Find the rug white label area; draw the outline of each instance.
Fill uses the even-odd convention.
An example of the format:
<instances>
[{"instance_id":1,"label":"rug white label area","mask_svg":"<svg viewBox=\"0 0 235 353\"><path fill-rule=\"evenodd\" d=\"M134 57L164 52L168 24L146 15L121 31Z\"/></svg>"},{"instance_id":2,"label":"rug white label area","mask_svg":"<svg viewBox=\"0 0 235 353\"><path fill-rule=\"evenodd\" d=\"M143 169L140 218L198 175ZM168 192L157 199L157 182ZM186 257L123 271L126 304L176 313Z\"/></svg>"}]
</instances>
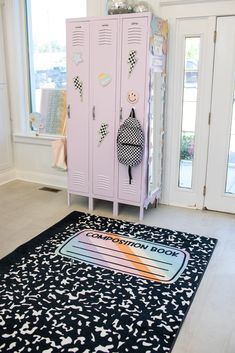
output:
<instances>
[{"instance_id":1,"label":"rug white label area","mask_svg":"<svg viewBox=\"0 0 235 353\"><path fill-rule=\"evenodd\" d=\"M186 251L173 247L162 244L136 239L120 235L87 229L79 232L74 235L61 245L56 251L57 254L109 269L130 275L136 276L155 281L165 283L173 283L177 280L184 270L188 263L189 255Z\"/></svg>"}]
</instances>

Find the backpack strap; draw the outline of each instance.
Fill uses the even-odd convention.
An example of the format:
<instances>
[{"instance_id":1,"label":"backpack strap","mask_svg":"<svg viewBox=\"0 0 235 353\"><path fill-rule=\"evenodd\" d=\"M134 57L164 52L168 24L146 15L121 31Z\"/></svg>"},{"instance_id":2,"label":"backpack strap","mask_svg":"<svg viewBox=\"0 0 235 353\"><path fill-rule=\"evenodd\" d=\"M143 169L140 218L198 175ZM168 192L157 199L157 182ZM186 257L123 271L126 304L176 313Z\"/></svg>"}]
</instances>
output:
<instances>
[{"instance_id":1,"label":"backpack strap","mask_svg":"<svg viewBox=\"0 0 235 353\"><path fill-rule=\"evenodd\" d=\"M132 177L131 166L128 166L128 170L129 180L129 184L131 184Z\"/></svg>"},{"instance_id":2,"label":"backpack strap","mask_svg":"<svg viewBox=\"0 0 235 353\"><path fill-rule=\"evenodd\" d=\"M129 116L135 119L136 119L135 111L134 108L132 108Z\"/></svg>"},{"instance_id":3,"label":"backpack strap","mask_svg":"<svg viewBox=\"0 0 235 353\"><path fill-rule=\"evenodd\" d=\"M132 180L133 179L132 176L131 166L128 166L129 183L130 185ZM136 109L132 108L129 116L130 117L134 119L136 119L135 110Z\"/></svg>"}]
</instances>

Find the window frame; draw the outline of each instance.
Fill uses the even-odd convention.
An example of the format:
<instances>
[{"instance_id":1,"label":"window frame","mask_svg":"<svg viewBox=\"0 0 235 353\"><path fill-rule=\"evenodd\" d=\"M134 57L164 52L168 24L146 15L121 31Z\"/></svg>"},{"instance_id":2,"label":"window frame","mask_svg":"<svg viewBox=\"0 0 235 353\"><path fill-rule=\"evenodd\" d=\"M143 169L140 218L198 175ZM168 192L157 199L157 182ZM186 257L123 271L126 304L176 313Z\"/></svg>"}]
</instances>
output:
<instances>
[{"instance_id":1,"label":"window frame","mask_svg":"<svg viewBox=\"0 0 235 353\"><path fill-rule=\"evenodd\" d=\"M213 40L216 16L204 16L202 17L185 17L172 19L170 22L170 41L169 45L170 49L168 85L168 100L167 113L166 136L165 140L166 148L164 156L165 166L164 174L165 176L163 201L175 206L179 206L202 209L204 205L204 199L203 192L205 183L209 130L208 119L210 110L211 98L211 90L213 67L214 41ZM197 119L195 129L194 174L192 177L192 188L183 188L178 186L178 180L179 164L182 118L183 85L185 52L185 38L192 36L201 37L201 66L199 66L200 76L198 80L198 96Z\"/></svg>"},{"instance_id":2,"label":"window frame","mask_svg":"<svg viewBox=\"0 0 235 353\"><path fill-rule=\"evenodd\" d=\"M62 85L64 82L64 78L66 82L66 80L62 74L61 69L54 72L55 67L57 66L52 64L50 68L50 63L48 60L48 65L45 66L45 73L46 77L45 86L43 81L39 79L39 87L36 83L37 75L41 69L37 67L37 60L35 63L35 54L41 55L41 52L34 50L33 41L33 33L34 29L32 21L33 21L31 14L32 14L32 7L33 5L32 0L24 0L25 4L25 17L26 35L27 51L28 73L28 100L29 112L28 114L29 118L26 122L26 126L28 134L40 134L47 135L48 133L44 131L46 129L39 127L42 125L41 120L45 121L45 117L42 116L42 120L40 118L40 114L42 114L42 108L40 103L42 95L42 91L45 87L47 92L50 85L50 76L55 88L51 87L51 95L55 89L55 94L60 88L62 91L66 91L66 87L60 86L60 80L62 77ZM31 120L33 120L37 122L35 129L30 128L30 125L33 126ZM57 52L57 57L64 56L64 50ZM85 10L87 15L87 2L88 1L84 0ZM51 49L47 52L53 55ZM64 25L64 32L66 31L65 24ZM64 43L63 47L66 47L66 43ZM55 131L55 136L59 136L58 135ZM65 71L66 69L66 61L65 64ZM63 118L64 120L64 111L63 113ZM64 133L60 132L59 135ZM38 99L38 93L40 101ZM52 9L49 7L50 11ZM79 6L78 9L79 12Z\"/></svg>"}]
</instances>

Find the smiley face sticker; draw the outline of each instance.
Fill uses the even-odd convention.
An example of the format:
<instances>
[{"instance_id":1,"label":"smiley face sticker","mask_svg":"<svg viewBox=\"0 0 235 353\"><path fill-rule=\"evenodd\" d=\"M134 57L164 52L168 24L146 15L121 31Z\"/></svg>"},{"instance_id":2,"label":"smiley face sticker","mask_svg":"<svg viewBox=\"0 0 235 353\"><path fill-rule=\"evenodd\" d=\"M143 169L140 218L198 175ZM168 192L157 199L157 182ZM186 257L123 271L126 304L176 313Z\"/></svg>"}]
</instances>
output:
<instances>
[{"instance_id":1,"label":"smiley face sticker","mask_svg":"<svg viewBox=\"0 0 235 353\"><path fill-rule=\"evenodd\" d=\"M127 98L128 102L132 104L136 104L137 103L139 99L139 95L138 92L134 91L135 90L130 90L128 93Z\"/></svg>"}]
</instances>

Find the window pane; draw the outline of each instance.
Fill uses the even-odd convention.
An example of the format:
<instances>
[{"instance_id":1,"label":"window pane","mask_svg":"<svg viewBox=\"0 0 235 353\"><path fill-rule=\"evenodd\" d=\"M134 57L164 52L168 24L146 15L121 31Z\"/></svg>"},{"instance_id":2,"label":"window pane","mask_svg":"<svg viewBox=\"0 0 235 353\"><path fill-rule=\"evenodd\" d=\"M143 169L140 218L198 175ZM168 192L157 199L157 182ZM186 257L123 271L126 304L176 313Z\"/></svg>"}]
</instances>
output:
<instances>
[{"instance_id":1,"label":"window pane","mask_svg":"<svg viewBox=\"0 0 235 353\"><path fill-rule=\"evenodd\" d=\"M29 52L30 72L31 94L32 111L36 112L40 112L41 93L41 89L46 88L51 88L62 89L66 88L66 31L65 20L66 18L86 16L86 0L31 0L27 0L28 31L29 35Z\"/></svg>"},{"instance_id":2,"label":"window pane","mask_svg":"<svg viewBox=\"0 0 235 353\"><path fill-rule=\"evenodd\" d=\"M230 147L228 156L227 171L226 189L225 191L226 193L235 194L235 90L234 88L233 107L232 123L231 130L230 143Z\"/></svg>"},{"instance_id":3,"label":"window pane","mask_svg":"<svg viewBox=\"0 0 235 353\"><path fill-rule=\"evenodd\" d=\"M190 102L184 101L183 108L183 112L182 127L182 131L185 132L194 132L195 128L196 115L197 103L198 102Z\"/></svg>"},{"instance_id":4,"label":"window pane","mask_svg":"<svg viewBox=\"0 0 235 353\"><path fill-rule=\"evenodd\" d=\"M178 186L184 188L192 188L192 183L193 167L195 140L195 131L197 108L198 81L199 63L200 41L200 37L189 37L185 39L185 54L183 91L182 114L181 142L180 149L179 177Z\"/></svg>"}]
</instances>

